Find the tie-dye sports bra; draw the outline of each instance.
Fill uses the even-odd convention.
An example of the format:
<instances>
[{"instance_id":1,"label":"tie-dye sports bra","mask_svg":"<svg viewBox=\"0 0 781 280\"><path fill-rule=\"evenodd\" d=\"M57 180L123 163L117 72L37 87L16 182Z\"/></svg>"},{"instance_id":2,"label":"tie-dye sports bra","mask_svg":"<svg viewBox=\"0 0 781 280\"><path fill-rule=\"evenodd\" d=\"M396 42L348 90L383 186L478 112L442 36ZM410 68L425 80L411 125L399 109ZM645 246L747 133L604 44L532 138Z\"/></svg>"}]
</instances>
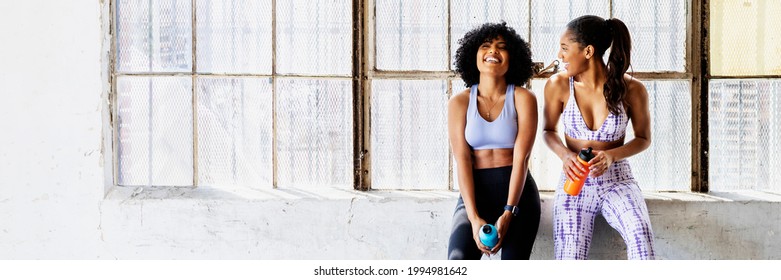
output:
<instances>
[{"instance_id":1,"label":"tie-dye sports bra","mask_svg":"<svg viewBox=\"0 0 781 280\"><path fill-rule=\"evenodd\" d=\"M620 104L621 113L617 115L610 113L602 125L595 131L589 129L583 118L582 114L577 104L574 94L574 79L570 76L569 81L570 96L566 106L562 113L563 117L564 131L566 135L574 139L587 140L592 140L604 142L610 142L618 140L624 137L628 122L628 117L622 104Z\"/></svg>"}]
</instances>

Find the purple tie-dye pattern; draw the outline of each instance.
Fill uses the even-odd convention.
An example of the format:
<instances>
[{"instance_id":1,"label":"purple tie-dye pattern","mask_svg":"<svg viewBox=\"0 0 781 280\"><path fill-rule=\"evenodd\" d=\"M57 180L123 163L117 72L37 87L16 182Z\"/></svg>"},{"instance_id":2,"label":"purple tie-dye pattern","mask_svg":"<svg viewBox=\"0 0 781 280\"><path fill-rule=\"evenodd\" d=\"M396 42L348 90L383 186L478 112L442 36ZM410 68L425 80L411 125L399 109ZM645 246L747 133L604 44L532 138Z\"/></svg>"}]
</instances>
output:
<instances>
[{"instance_id":1,"label":"purple tie-dye pattern","mask_svg":"<svg viewBox=\"0 0 781 280\"><path fill-rule=\"evenodd\" d=\"M622 105L620 105L622 112L617 115L609 113L607 119L594 131L589 129L583 118L574 95L574 80L571 76L569 80L570 86L570 93L569 100L563 111L564 131L566 135L574 139L591 140L606 142L616 141L625 136L625 132L628 124L628 117Z\"/></svg>"},{"instance_id":2,"label":"purple tie-dye pattern","mask_svg":"<svg viewBox=\"0 0 781 280\"><path fill-rule=\"evenodd\" d=\"M601 213L608 223L620 233L627 246L627 259L656 259L653 243L653 234L647 208L640 189L632 174L628 161L622 160L613 163L603 175L595 178L589 176L579 196L570 196L562 191L566 176L562 173L555 196L554 209L554 247L556 259L587 259L593 233L594 219ZM617 116L611 113L603 125L596 131L589 130L585 123L574 99L572 80L570 78L570 101L564 111L565 132L568 136L579 139L602 141L616 141L624 136L628 119L626 113L622 113Z\"/></svg>"},{"instance_id":3,"label":"purple tie-dye pattern","mask_svg":"<svg viewBox=\"0 0 781 280\"><path fill-rule=\"evenodd\" d=\"M614 163L602 177L588 178L579 196L571 196L563 192L562 187L566 177L562 174L555 196L554 211L554 246L556 259L586 259L592 239L594 220L598 214L603 215L608 223L620 233L627 246L627 258L632 259L654 259L653 233L650 222L647 208L640 189L631 174L631 169L626 159Z\"/></svg>"}]
</instances>

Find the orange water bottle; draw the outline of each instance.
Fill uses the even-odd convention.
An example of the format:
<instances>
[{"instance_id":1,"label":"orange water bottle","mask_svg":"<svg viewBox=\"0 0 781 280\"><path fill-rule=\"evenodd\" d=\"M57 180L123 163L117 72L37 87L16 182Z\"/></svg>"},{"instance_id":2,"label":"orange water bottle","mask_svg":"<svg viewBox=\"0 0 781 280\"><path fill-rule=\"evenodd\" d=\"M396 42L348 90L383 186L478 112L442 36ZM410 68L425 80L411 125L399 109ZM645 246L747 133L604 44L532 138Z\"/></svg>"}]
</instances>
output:
<instances>
[{"instance_id":1,"label":"orange water bottle","mask_svg":"<svg viewBox=\"0 0 781 280\"><path fill-rule=\"evenodd\" d=\"M567 180L564 184L563 188L566 193L573 196L577 196L580 192L589 174L589 166L588 162L596 156L592 152L592 148L588 146L588 149L582 149L578 155L577 159L586 169L582 176L573 180Z\"/></svg>"}]
</instances>

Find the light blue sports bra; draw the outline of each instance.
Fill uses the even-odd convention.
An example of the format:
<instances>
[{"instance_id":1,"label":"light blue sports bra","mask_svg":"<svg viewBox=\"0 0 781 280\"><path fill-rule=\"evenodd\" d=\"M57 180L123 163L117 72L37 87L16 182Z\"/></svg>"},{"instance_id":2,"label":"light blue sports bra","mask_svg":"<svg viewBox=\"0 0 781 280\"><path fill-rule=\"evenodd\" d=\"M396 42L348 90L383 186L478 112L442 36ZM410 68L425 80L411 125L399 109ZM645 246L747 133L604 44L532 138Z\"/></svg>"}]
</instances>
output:
<instances>
[{"instance_id":1,"label":"light blue sports bra","mask_svg":"<svg viewBox=\"0 0 781 280\"><path fill-rule=\"evenodd\" d=\"M479 113L477 107L477 91L478 85L474 84L471 88L469 101L466 116L465 138L467 142L473 150L495 149L502 148L514 148L518 128L517 115L514 104L514 100L515 86L511 84L507 86L506 95L504 105L500 114L494 121L490 122L486 121Z\"/></svg>"}]
</instances>

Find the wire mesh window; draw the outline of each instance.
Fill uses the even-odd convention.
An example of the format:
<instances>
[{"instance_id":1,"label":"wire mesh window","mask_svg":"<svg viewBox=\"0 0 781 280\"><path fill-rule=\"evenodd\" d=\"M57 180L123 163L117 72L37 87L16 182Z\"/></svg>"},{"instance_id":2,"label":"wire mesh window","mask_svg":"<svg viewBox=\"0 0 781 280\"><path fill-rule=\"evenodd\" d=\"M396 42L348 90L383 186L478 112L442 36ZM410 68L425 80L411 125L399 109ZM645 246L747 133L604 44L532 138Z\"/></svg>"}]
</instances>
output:
<instances>
[{"instance_id":1,"label":"wire mesh window","mask_svg":"<svg viewBox=\"0 0 781 280\"><path fill-rule=\"evenodd\" d=\"M710 81L709 112L710 168L710 189L716 191L755 189L781 191L781 187L769 183L781 179L781 163L777 160L781 154L777 139L781 136L781 79L738 79L732 80L720 79Z\"/></svg>"},{"instance_id":2,"label":"wire mesh window","mask_svg":"<svg viewBox=\"0 0 781 280\"><path fill-rule=\"evenodd\" d=\"M115 38L114 45L115 122L116 180L117 185L166 186L205 186L270 188L330 186L340 188L352 188L352 52L352 2L348 0L298 0L282 1L260 0L115 0L113 4Z\"/></svg>"},{"instance_id":3,"label":"wire mesh window","mask_svg":"<svg viewBox=\"0 0 781 280\"><path fill-rule=\"evenodd\" d=\"M448 184L448 149L449 145L446 128L447 82L440 80L373 80L372 85L372 145L374 154L372 158L373 176L373 189L429 189L446 188Z\"/></svg>"},{"instance_id":4,"label":"wire mesh window","mask_svg":"<svg viewBox=\"0 0 781 280\"><path fill-rule=\"evenodd\" d=\"M627 24L634 40L633 70L639 72L685 72L687 34L685 0L632 1L618 0L602 0L582 1L566 0L544 1L509 1L495 0L473 1L452 0L428 1L376 0L376 69L380 71L410 71L421 70L433 72L453 69L452 61L460 39L466 32L482 23L504 21L530 43L534 61L550 62L556 59L559 38L567 22L576 17L588 14L620 18ZM449 177L440 178L436 175L447 169L438 159L448 158L449 152L431 144L448 145L446 134L446 120L430 113L418 119L408 106L424 100L441 102L428 105L429 110L446 110L447 98L436 97L429 92L440 86L444 92L448 84L436 85L436 81L450 82L449 96L465 90L462 80L451 78L434 79L425 85L418 81L417 89L385 80L373 82L371 96L372 147L374 154L372 158L372 188L421 189L457 189L457 175L453 172L455 163L451 156ZM691 154L691 96L690 83L686 80L645 81L649 92L653 120L652 133L676 129L683 131L681 135L654 133L654 145L642 154L632 159L635 174L644 190L688 190L690 186L691 157L681 158L680 153ZM533 151L530 170L541 189L552 189L558 184L562 163L548 149L538 135ZM531 89L536 95L542 113L544 80L533 80ZM405 137L405 126L412 126L406 131L424 127L429 131L427 137ZM428 147L421 151L402 153L403 147ZM449 53L450 65L445 66L443 53ZM427 174L425 182L416 174ZM404 172L404 167L415 172ZM414 71L409 77L415 79ZM382 72L375 76L382 78ZM666 164L672 160L676 164Z\"/></svg>"},{"instance_id":5,"label":"wire mesh window","mask_svg":"<svg viewBox=\"0 0 781 280\"><path fill-rule=\"evenodd\" d=\"M709 84L708 104L709 172L710 191L752 190L781 191L781 186L767 183L781 179L781 169L776 159L781 156L776 139L781 136L781 61L779 57L781 38L778 34L776 16L781 10L781 1L735 1L711 0L710 5L711 16L710 25L710 74L715 77Z\"/></svg>"},{"instance_id":6,"label":"wire mesh window","mask_svg":"<svg viewBox=\"0 0 781 280\"><path fill-rule=\"evenodd\" d=\"M353 0L227 0L114 0L115 58L114 70L116 179L118 185L254 187L352 187L354 167L353 92ZM363 15L368 21L369 42L356 45L369 47L367 90L358 96L367 97L369 110L363 118L370 126L363 137L369 140L371 183L373 189L457 189L446 131L446 103L450 95L465 90L463 83L452 74L452 60L460 38L469 30L483 23L505 21L530 43L534 60L548 63L556 58L559 37L568 20L586 14L620 18L628 24L634 43L632 71L640 73L686 73L687 0L630 1L626 0L522 0L441 0L423 1L401 0L365 0L374 9ZM689 188L691 158L679 156L691 154L691 92L688 80L645 80L651 100L653 147L631 160L641 187L647 190L685 190ZM558 182L561 163L537 137L530 168L541 189L552 189ZM544 80L533 80L530 86L542 107ZM679 129L683 134L674 137L662 132Z\"/></svg>"},{"instance_id":7,"label":"wire mesh window","mask_svg":"<svg viewBox=\"0 0 781 280\"><path fill-rule=\"evenodd\" d=\"M778 19L777 15L781 13L781 2L769 0L734 1L718 0L710 0L711 7L710 24L712 30L710 42L711 74L715 76L750 76L781 75L781 36L778 30Z\"/></svg>"}]
</instances>

